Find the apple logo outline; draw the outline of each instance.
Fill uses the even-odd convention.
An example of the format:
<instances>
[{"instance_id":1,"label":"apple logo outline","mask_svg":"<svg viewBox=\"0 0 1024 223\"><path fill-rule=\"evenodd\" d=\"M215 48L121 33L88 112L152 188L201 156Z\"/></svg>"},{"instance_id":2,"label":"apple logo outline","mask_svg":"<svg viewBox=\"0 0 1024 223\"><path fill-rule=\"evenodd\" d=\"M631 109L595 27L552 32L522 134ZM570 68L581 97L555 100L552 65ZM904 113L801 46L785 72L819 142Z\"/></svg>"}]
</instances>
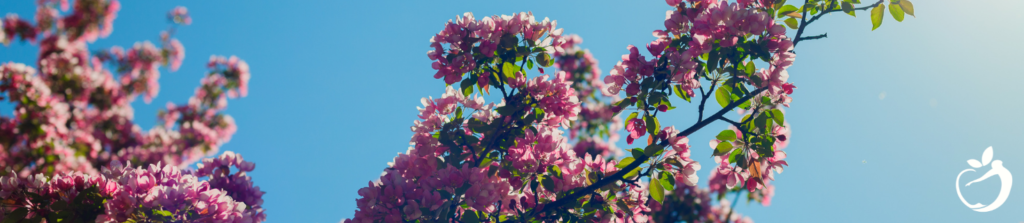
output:
<instances>
[{"instance_id":1,"label":"apple logo outline","mask_svg":"<svg viewBox=\"0 0 1024 223\"><path fill-rule=\"evenodd\" d=\"M1007 199L1012 188L1012 174L1001 164L1003 164L1001 160L992 160L993 154L993 148L990 146L983 152L982 161L980 162L974 159L969 159L967 162L971 167L978 168L991 164L992 169L987 172L980 178L967 183L966 186L970 186L972 183L979 182L994 176L998 176L1001 182L1001 186L999 194L993 203L986 205L980 203L970 204L962 195L960 188L960 177L967 172L976 172L976 170L972 168L966 169L959 173L956 180L956 190L961 201L968 207L977 212L988 212L999 208Z\"/></svg>"}]
</instances>

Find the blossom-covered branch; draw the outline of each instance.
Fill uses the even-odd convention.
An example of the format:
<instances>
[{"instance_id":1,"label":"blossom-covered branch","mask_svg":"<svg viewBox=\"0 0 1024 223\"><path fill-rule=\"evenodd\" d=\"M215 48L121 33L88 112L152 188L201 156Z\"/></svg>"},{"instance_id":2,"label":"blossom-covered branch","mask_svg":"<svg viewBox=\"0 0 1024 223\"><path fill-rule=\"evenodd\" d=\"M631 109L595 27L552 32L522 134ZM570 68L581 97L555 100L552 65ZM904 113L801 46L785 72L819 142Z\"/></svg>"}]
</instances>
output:
<instances>
[{"instance_id":1,"label":"blossom-covered branch","mask_svg":"<svg viewBox=\"0 0 1024 223\"><path fill-rule=\"evenodd\" d=\"M790 105L795 87L789 80L788 68L795 62L794 41L786 35L786 25L794 29L801 12L816 14L837 1L817 0L801 8L783 6L781 1L667 0L674 9L666 12L665 29L652 32L655 40L645 46L649 57L632 45L601 83L596 60L578 45L582 39L557 29L553 20L536 21L531 12L478 18L469 12L445 24L444 30L432 37L428 57L433 61L434 79L443 79L448 88L440 98L423 98L408 152L400 153L379 178L359 190L358 209L350 222L454 221L459 222L565 222L636 222L659 221L716 222L751 221L735 212L724 195L735 192L737 200L745 191L748 199L768 206L774 193L774 176L788 166L784 149L791 139L783 108ZM706 189L697 187L699 163L691 159L688 136L719 119L732 124L709 142L715 161ZM677 108L669 99L673 94L689 103L696 95L693 89L701 89L697 123L681 131L672 126L662 126L657 117ZM610 144L617 139L618 122L623 122L628 145L646 137L647 146L628 150L628 156ZM490 93L491 86L500 90L502 102L485 104L483 96ZM705 104L711 97L723 108L704 118ZM544 69L556 64L553 81ZM768 64L759 70L755 64L757 59ZM730 111L739 111L738 119L729 118ZM712 205L712 194L717 194L718 205ZM773 18L792 17L778 24ZM624 120L618 116L630 110ZM570 137L563 136L566 128Z\"/></svg>"},{"instance_id":2,"label":"blossom-covered branch","mask_svg":"<svg viewBox=\"0 0 1024 223\"><path fill-rule=\"evenodd\" d=\"M145 132L135 122L131 103L141 95L147 103L157 96L162 66L176 72L185 57L184 47L173 35L179 26L191 24L191 19L184 7L174 8L167 16L171 23L170 29L160 34L159 46L146 41L138 43L127 49L117 46L104 50L90 51L87 44L111 34L120 3L115 0L41 0L33 23L12 14L0 21L0 42L7 44L19 40L40 46L36 68L24 64L9 62L0 66L0 96L14 105L14 116L0 118L0 164L5 170L0 173L3 185L0 195L0 217L19 220L58 222L63 220L109 222L142 221L259 222L265 219L260 191L246 174L254 168L254 164L242 160L240 156L227 152L219 158L205 160L197 174L183 168L218 152L220 146L228 142L237 129L233 119L224 113L228 99L246 95L250 76L248 65L236 57L212 56L208 64L209 72L186 105L168 104L167 109L160 112L157 126ZM231 166L239 170L230 174Z\"/></svg>"}]
</instances>

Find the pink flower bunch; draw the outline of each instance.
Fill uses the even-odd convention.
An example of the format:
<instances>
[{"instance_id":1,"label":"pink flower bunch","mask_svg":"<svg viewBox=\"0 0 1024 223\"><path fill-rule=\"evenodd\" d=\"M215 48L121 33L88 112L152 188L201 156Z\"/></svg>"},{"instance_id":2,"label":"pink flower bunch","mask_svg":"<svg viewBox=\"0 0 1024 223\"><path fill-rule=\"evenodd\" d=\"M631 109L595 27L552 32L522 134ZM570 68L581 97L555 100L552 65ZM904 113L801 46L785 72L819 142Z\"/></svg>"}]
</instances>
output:
<instances>
[{"instance_id":1,"label":"pink flower bunch","mask_svg":"<svg viewBox=\"0 0 1024 223\"><path fill-rule=\"evenodd\" d=\"M548 125L557 126L569 126L570 122L576 120L577 116L581 109L579 99L574 88L572 88L572 81L566 81L566 72L560 71L553 80L548 81L548 75L542 75L530 80L523 86L522 91L530 95L536 101L537 107L544 110L547 116L545 119Z\"/></svg>"},{"instance_id":2,"label":"pink flower bunch","mask_svg":"<svg viewBox=\"0 0 1024 223\"><path fill-rule=\"evenodd\" d=\"M576 138L577 141L573 149L579 157L587 154L600 155L607 157L619 156L623 154L622 150L613 145L619 139L618 130L622 129L621 118L616 114L619 108L609 105L606 100L618 100L616 95L607 94L605 85L600 79L601 71L598 67L598 62L589 51L579 47L583 40L580 36L574 34L564 37L565 43L559 46L560 50L556 50L554 66L566 74L561 77L567 82L572 81L572 86L579 98L580 104L580 110L577 118L569 127L570 138Z\"/></svg>"},{"instance_id":3,"label":"pink flower bunch","mask_svg":"<svg viewBox=\"0 0 1024 223\"><path fill-rule=\"evenodd\" d=\"M168 19L172 21L176 24L179 24L190 25L192 21L187 9L187 8L182 6L178 6L173 9L169 12L168 13Z\"/></svg>"},{"instance_id":4,"label":"pink flower bunch","mask_svg":"<svg viewBox=\"0 0 1024 223\"><path fill-rule=\"evenodd\" d=\"M25 219L45 219L66 217L81 219L90 219L85 212L75 212L71 207L101 206L102 210L95 216L96 222L116 222L152 220L204 222L260 222L265 220L265 215L259 204L251 205L238 198L256 198L255 202L262 202L257 197L241 193L251 192L251 180L245 177L242 171L235 174L244 178L230 178L235 182L225 185L226 180L212 175L210 181L200 181L199 177L208 176L191 174L169 165L151 164L147 168L142 167L122 166L116 159L108 166L103 167L102 174L86 174L75 172L57 174L50 178L40 174L33 175L22 178L9 169L7 175L0 177L0 200L11 202L9 206L0 207L0 217L17 209L25 209L29 211ZM251 171L253 164L243 161L241 157L229 152L218 159L224 160L232 159L232 165L238 165ZM250 185L246 188L232 187L227 185ZM256 186L254 195L263 195Z\"/></svg>"},{"instance_id":5,"label":"pink flower bunch","mask_svg":"<svg viewBox=\"0 0 1024 223\"><path fill-rule=\"evenodd\" d=\"M626 121L625 129L629 134L627 137L627 143L632 144L634 140L646 135L647 132L646 127L646 123L641 119L635 118Z\"/></svg>"},{"instance_id":6,"label":"pink flower bunch","mask_svg":"<svg viewBox=\"0 0 1024 223\"><path fill-rule=\"evenodd\" d=\"M525 137L518 139L516 145L510 148L507 159L511 161L511 166L521 172L538 172L543 173L549 166L561 164L568 165L570 161L579 162L575 165L583 164L580 160L562 135L562 131L552 127L541 128L539 134L527 133ZM562 166L562 169L568 168L570 166ZM568 177L574 177L569 174ZM564 173L563 176L568 176Z\"/></svg>"},{"instance_id":7,"label":"pink flower bunch","mask_svg":"<svg viewBox=\"0 0 1024 223\"><path fill-rule=\"evenodd\" d=\"M207 67L225 78L227 82L225 84L227 95L229 98L244 97L247 95L248 89L248 83L251 77L248 64L244 61L234 56L226 58L222 56L211 56L210 60L207 65Z\"/></svg>"},{"instance_id":8,"label":"pink flower bunch","mask_svg":"<svg viewBox=\"0 0 1024 223\"><path fill-rule=\"evenodd\" d=\"M630 45L626 48L630 53L622 56L622 60L615 65L609 75L604 78L604 82L607 84L607 93L615 95L625 86L627 96L634 96L640 93L640 80L653 74L656 59L647 60L645 57L639 54L639 50L634 45Z\"/></svg>"},{"instance_id":9,"label":"pink flower bunch","mask_svg":"<svg viewBox=\"0 0 1024 223\"><path fill-rule=\"evenodd\" d=\"M123 48L116 46L110 49L111 61L118 65L119 70L126 70L118 76L120 76L119 81L129 93L129 98L134 98L140 94L144 95L144 99L147 103L152 101L157 95L159 91L159 81L160 73L159 68L165 61L163 56L161 50L151 43L147 41L145 42L137 43L131 48L126 51ZM101 60L106 60L105 55L100 55Z\"/></svg>"},{"instance_id":10,"label":"pink flower bunch","mask_svg":"<svg viewBox=\"0 0 1024 223\"><path fill-rule=\"evenodd\" d=\"M109 168L103 171L105 177L118 183L118 190L112 193L112 198L104 204L105 213L97 217L97 222L122 222L140 215L131 214L137 212L156 209L170 212L170 218L174 220L190 220L202 222L259 222L266 218L259 206L248 206L243 202L235 200L228 192L222 188L212 187L210 182L197 180L202 175L194 175L184 173L174 166L163 166L159 164L152 164L147 168L132 168L130 164L124 167L120 166L119 162L113 162Z\"/></svg>"},{"instance_id":11,"label":"pink flower bunch","mask_svg":"<svg viewBox=\"0 0 1024 223\"><path fill-rule=\"evenodd\" d=\"M673 126L668 126L661 131L665 134L659 134L659 137L668 142L672 150L667 150L665 153L665 157L666 161L663 165L666 171L672 172L675 178L675 182L684 184L688 186L695 186L700 178L696 176L696 171L701 169L700 163L695 161L690 158L690 147L688 143L689 139L685 136L675 136L680 132Z\"/></svg>"},{"instance_id":12,"label":"pink flower bunch","mask_svg":"<svg viewBox=\"0 0 1024 223\"><path fill-rule=\"evenodd\" d=\"M120 3L115 0L76 0L73 5L73 9L70 14L63 17L55 27L62 30L67 35L69 40L77 41L82 40L92 42L101 37L107 37L113 32L113 22L120 8Z\"/></svg>"},{"instance_id":13,"label":"pink flower bunch","mask_svg":"<svg viewBox=\"0 0 1024 223\"><path fill-rule=\"evenodd\" d=\"M226 98L245 93L249 76L248 65L236 58L213 57L210 64L212 70L187 106L172 106L159 116L165 122L146 132L133 122L134 113L130 103L138 94L144 94L148 103L158 92L159 67L170 63L171 70L176 70L184 57L184 47L166 32L161 37L162 49L147 42L139 43L127 50L117 47L91 55L86 44L109 34L120 3L106 0L81 0L70 3L66 0L40 0L35 25L12 14L2 21L0 40L6 42L17 36L39 44L38 71L24 64L6 63L0 66L0 97L14 103L14 116L0 118L0 165L8 170L0 174L0 200L5 201L0 210L0 218L16 218L21 212L26 220L61 218L103 222L122 222L130 220L216 222L260 222L265 220L262 207L262 193L245 173L254 169L253 164L230 152L205 162L202 175L178 169L216 152L218 147L229 140L236 130L233 118L222 113L226 105ZM137 169L119 164L127 161L141 164ZM61 16L56 7L66 11L72 4L75 8ZM106 69L107 63L119 72L116 76ZM232 166L240 170L232 174L230 170ZM210 181L200 181L199 177L209 177Z\"/></svg>"},{"instance_id":14,"label":"pink flower bunch","mask_svg":"<svg viewBox=\"0 0 1024 223\"><path fill-rule=\"evenodd\" d=\"M260 190L259 186L254 186L251 178L245 174L254 170L255 166L254 162L245 161L240 154L237 154L227 150L225 153L216 158L205 158L198 166L195 175L199 177L209 177L208 181L211 188L221 189L234 200L241 202L248 206L254 213L253 218L254 222L260 222L264 221L266 217L261 206L263 203L262 195L266 193ZM231 166L238 170L233 174L231 174Z\"/></svg>"},{"instance_id":15,"label":"pink flower bunch","mask_svg":"<svg viewBox=\"0 0 1024 223\"><path fill-rule=\"evenodd\" d=\"M598 66L598 62L588 50L578 47L583 41L580 36L573 34L562 38L566 41L561 44L558 51L554 54L555 58L554 67L569 74L564 78L572 78L565 81L574 81L574 87L582 100L597 96L595 91L601 92L599 89L604 89L604 82L597 81L602 73ZM606 97L613 96L605 94Z\"/></svg>"},{"instance_id":16,"label":"pink flower bunch","mask_svg":"<svg viewBox=\"0 0 1024 223\"><path fill-rule=\"evenodd\" d=\"M769 50L774 52L769 69L761 69L753 75L758 79L752 81L754 85L763 88L767 88L766 95L771 97L773 103L781 104L787 107L792 100L789 96L796 87L791 83L787 83L789 75L786 69L792 65L795 59L795 54L791 52L793 45L792 41L785 37L784 28L778 25L772 28L770 32L777 38L768 41Z\"/></svg>"},{"instance_id":17,"label":"pink flower bunch","mask_svg":"<svg viewBox=\"0 0 1024 223\"><path fill-rule=\"evenodd\" d=\"M38 32L32 24L27 21L21 19L15 14L10 14L5 17L7 18L0 19L3 22L0 22L0 27L3 32L3 35L0 35L1 41L0 41L6 45L17 36L22 40L36 41L37 36Z\"/></svg>"},{"instance_id":18,"label":"pink flower bunch","mask_svg":"<svg viewBox=\"0 0 1024 223\"><path fill-rule=\"evenodd\" d=\"M442 31L431 38L430 47L435 48L427 53L429 59L434 60L432 67L437 71L434 76L435 80L443 78L447 84L452 84L460 81L463 74L477 69L477 60L483 58L492 58L496 56L495 52L499 47L506 48L514 48L519 45L519 41L528 41L529 46L544 47L550 53L557 52L557 47L565 42L562 36L562 29L556 29L557 22L546 19L538 23L531 12L516 13L512 15L492 16L477 20L472 13L467 12L453 22L449 20Z\"/></svg>"},{"instance_id":19,"label":"pink flower bunch","mask_svg":"<svg viewBox=\"0 0 1024 223\"><path fill-rule=\"evenodd\" d=\"M152 141L155 146L166 148L173 146L186 148L178 154L170 156L180 156L186 160L183 164L195 162L201 157L216 153L219 147L230 140L232 135L238 130L233 118L229 115L221 113L226 107L228 98L237 97L238 92L246 93L241 86L246 86L249 78L248 67L245 62L234 57L230 59L214 56L211 60L210 64L211 74L201 80L201 86L196 89L194 96L190 98L188 103L184 105L167 104L167 110L159 112L158 117L163 122L151 134L157 140ZM178 126L178 131L167 135L174 126Z\"/></svg>"},{"instance_id":20,"label":"pink flower bunch","mask_svg":"<svg viewBox=\"0 0 1024 223\"><path fill-rule=\"evenodd\" d=\"M344 222L391 222L473 217L483 218L477 213L527 217L524 212L538 211L571 191L588 186L598 179L617 173L616 162L604 159L619 149L600 139L601 131L614 131L607 122L616 120L614 108L598 100L593 89L600 89L601 84L595 81L600 74L593 57L576 45L581 41L579 37L563 38L553 21L534 22L532 14L519 13L512 16L488 17L478 21L468 12L454 22L449 22L443 31L431 39L434 50L428 53L438 74L434 77L451 84L457 82L464 73L471 72L472 85L462 84L462 92L449 85L441 98L423 98L418 117L411 129L414 133L407 152L399 154L378 180L359 190L355 217ZM625 201L629 208L624 209L611 205L608 213L600 212L595 214L600 220L621 222L627 219L646 219L643 213L631 213L647 210L647 191L633 184L616 184L596 193L608 204ZM541 53L518 64L537 63L545 67L546 59L562 69L552 76L544 75L528 78L525 74L528 70L503 59L515 58L508 55L496 55L531 47L536 50L525 54ZM595 120L592 129L576 128L582 108L580 89L589 92L585 97L592 105L591 115ZM488 93L491 86L501 91L504 100L498 104L486 104L483 98L464 92L475 85ZM591 140L580 140L581 147L575 149L564 135L569 128L584 132ZM525 46L518 46L520 40L527 42ZM547 53L555 54L555 58L549 58ZM506 70L515 65L515 71Z\"/></svg>"},{"instance_id":21,"label":"pink flower bunch","mask_svg":"<svg viewBox=\"0 0 1024 223\"><path fill-rule=\"evenodd\" d=\"M130 161L144 166L155 165L159 168L182 168L216 152L220 145L227 142L236 130L233 118L222 113L226 105L226 98L245 93L249 72L246 63L236 58L213 57L210 64L212 71L188 105L174 106L161 113L162 124L146 132L133 122L134 112L130 103L138 94L145 94L148 102L158 91L159 67L170 63L173 71L184 57L184 49L177 40L171 40L167 34L160 37L165 46L161 49L147 42L138 44L127 50L117 47L91 55L86 43L109 34L119 4L115 1L98 1L82 0L73 2L74 10L63 15L56 13L56 6L67 10L68 1L41 1L35 25L11 15L1 23L5 41L16 36L33 41L39 39L38 71L24 64L6 63L0 66L0 97L14 104L14 116L0 118L0 165L10 170L12 182L41 178L37 176L76 172L88 177L101 177L99 169L109 164ZM247 210L260 208L262 192L255 188L244 172L251 171L251 163L239 162L234 165L244 171L235 174L210 176L215 189L219 188L249 206ZM209 214L225 213L229 215L207 218L226 220L237 205L225 203L222 209L207 209ZM104 65L112 65L118 74L112 74ZM224 199L213 196L206 204L216 201ZM138 194L135 198L122 198L125 202L140 198ZM108 213L125 214L116 209ZM205 215L200 208L196 214ZM141 194L149 191L135 191Z\"/></svg>"},{"instance_id":22,"label":"pink flower bunch","mask_svg":"<svg viewBox=\"0 0 1024 223\"><path fill-rule=\"evenodd\" d=\"M710 187L712 191L722 193L739 185L744 187L752 193L762 189L770 188L774 191L774 186L769 185L770 181L774 181L774 174L783 172L784 166L788 166L788 162L784 160L787 154L782 150L786 147L788 140L789 130L788 123L785 127L781 126L776 126L772 129L771 136L776 138L773 148L772 156L761 159L760 155L742 142L737 141L727 142L723 142L720 140L711 140L709 144L712 148L717 148L719 143L731 143L736 150L745 150L744 154L749 154L747 168L730 165L728 153L720 156L715 156L715 161L719 164L717 168L712 171L711 177ZM734 127L730 129L736 132L737 138L743 138L743 134ZM770 196L773 192L759 192L769 196L763 196L770 202ZM738 184L743 182L743 186ZM757 162L756 165L752 162Z\"/></svg>"}]
</instances>

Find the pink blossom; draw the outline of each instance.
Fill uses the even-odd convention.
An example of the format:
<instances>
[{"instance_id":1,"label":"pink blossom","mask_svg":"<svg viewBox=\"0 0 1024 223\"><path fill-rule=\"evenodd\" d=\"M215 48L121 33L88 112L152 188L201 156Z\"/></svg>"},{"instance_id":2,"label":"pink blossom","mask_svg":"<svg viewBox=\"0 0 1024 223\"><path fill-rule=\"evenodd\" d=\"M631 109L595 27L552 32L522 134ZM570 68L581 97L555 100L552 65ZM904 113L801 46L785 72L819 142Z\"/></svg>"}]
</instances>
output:
<instances>
[{"instance_id":1,"label":"pink blossom","mask_svg":"<svg viewBox=\"0 0 1024 223\"><path fill-rule=\"evenodd\" d=\"M181 6L177 6L169 12L168 13L168 19L177 24L181 24L190 25L192 21L190 16L186 7Z\"/></svg>"}]
</instances>

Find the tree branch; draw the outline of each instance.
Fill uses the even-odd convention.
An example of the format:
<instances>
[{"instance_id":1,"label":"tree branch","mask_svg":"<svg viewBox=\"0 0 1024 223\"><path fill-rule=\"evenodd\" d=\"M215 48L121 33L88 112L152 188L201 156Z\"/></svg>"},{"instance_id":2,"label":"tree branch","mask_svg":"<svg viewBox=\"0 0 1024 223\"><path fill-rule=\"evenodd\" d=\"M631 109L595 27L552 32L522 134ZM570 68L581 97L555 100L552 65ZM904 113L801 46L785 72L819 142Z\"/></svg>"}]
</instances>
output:
<instances>
[{"instance_id":1,"label":"tree branch","mask_svg":"<svg viewBox=\"0 0 1024 223\"><path fill-rule=\"evenodd\" d=\"M806 26L822 17L827 14L838 11L842 11L840 8L839 10L833 9L828 9L830 10L825 10L814 16L809 20L807 20L807 12L806 10L803 12L802 21L800 25L796 36L794 39L794 47L802 40L812 40L821 38L825 38L823 37L814 38L812 37L803 38L802 35L804 30ZM882 4L884 0L880 0L875 3L867 6L854 8L853 11L867 10L876 7L881 4ZM807 5L809 0L805 0L805 5Z\"/></svg>"},{"instance_id":2,"label":"tree branch","mask_svg":"<svg viewBox=\"0 0 1024 223\"><path fill-rule=\"evenodd\" d=\"M584 188L562 198L544 205L540 211L534 213L544 213L571 202L576 202L580 197L598 189L606 185L622 180L625 175L639 167L642 164L647 162L651 157L642 154L641 157L636 157L634 161L611 176L604 178ZM768 88L761 88L751 92L742 98L728 105L708 118L695 124L680 132L677 136L687 136L697 131L718 119L728 112L754 97ZM663 146L668 146L668 140L664 140L659 144Z\"/></svg>"},{"instance_id":3,"label":"tree branch","mask_svg":"<svg viewBox=\"0 0 1024 223\"><path fill-rule=\"evenodd\" d=\"M710 87L708 92L706 94L703 90L703 87L701 87L702 97L701 102L698 107L699 116L698 117L698 122L704 121L703 120L703 115L705 104L708 98L714 94L715 87L717 83L717 82L719 80L715 79L711 81L711 87Z\"/></svg>"},{"instance_id":4,"label":"tree branch","mask_svg":"<svg viewBox=\"0 0 1024 223\"><path fill-rule=\"evenodd\" d=\"M827 38L827 33L823 34L814 36L806 37L801 37L798 39L796 39L796 41L807 40L812 40L824 38Z\"/></svg>"},{"instance_id":5,"label":"tree branch","mask_svg":"<svg viewBox=\"0 0 1024 223\"><path fill-rule=\"evenodd\" d=\"M495 70L493 66L488 66L488 67L491 71L495 73L494 75L498 76L499 82L498 88L503 94L503 95L507 102L509 99L509 94L507 94L505 89L504 86L506 82L503 77L503 73L496 70ZM498 68L501 69L503 68Z\"/></svg>"}]
</instances>

